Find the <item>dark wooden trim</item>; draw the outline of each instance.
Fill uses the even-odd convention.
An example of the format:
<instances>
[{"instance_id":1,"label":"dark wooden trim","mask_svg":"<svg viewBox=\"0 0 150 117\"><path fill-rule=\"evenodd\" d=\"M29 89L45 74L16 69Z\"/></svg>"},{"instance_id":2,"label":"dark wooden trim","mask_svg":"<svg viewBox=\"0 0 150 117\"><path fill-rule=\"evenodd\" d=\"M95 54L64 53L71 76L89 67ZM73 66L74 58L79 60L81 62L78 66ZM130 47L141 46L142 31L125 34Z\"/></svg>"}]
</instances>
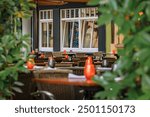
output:
<instances>
[{"instance_id":1,"label":"dark wooden trim","mask_svg":"<svg viewBox=\"0 0 150 117\"><path fill-rule=\"evenodd\" d=\"M95 7L93 6L89 6L85 3L68 3L68 4L60 6L39 6L39 8L40 10L45 9L53 9L57 8L62 9L71 8L75 8L88 7Z\"/></svg>"},{"instance_id":2,"label":"dark wooden trim","mask_svg":"<svg viewBox=\"0 0 150 117\"><path fill-rule=\"evenodd\" d=\"M115 22L111 21L111 42L113 45L114 41L114 33L115 33L114 29L115 29L114 23Z\"/></svg>"},{"instance_id":3,"label":"dark wooden trim","mask_svg":"<svg viewBox=\"0 0 150 117\"><path fill-rule=\"evenodd\" d=\"M38 9L35 9L33 12L33 23L32 21L33 25L33 50L36 50L34 49L39 48L39 34L38 36L39 32L38 34L39 30L39 22L38 13Z\"/></svg>"},{"instance_id":4,"label":"dark wooden trim","mask_svg":"<svg viewBox=\"0 0 150 117\"><path fill-rule=\"evenodd\" d=\"M55 26L55 28L53 28L53 51L60 51L60 9L59 8L55 8L54 10L53 8L53 26Z\"/></svg>"},{"instance_id":5,"label":"dark wooden trim","mask_svg":"<svg viewBox=\"0 0 150 117\"><path fill-rule=\"evenodd\" d=\"M32 15L31 19L31 23L30 21L31 25L31 45L30 49L33 50L34 41L33 34L34 28L33 30L34 26L33 28L33 20L34 22L33 17ZM33 12L32 13L33 15Z\"/></svg>"},{"instance_id":6,"label":"dark wooden trim","mask_svg":"<svg viewBox=\"0 0 150 117\"><path fill-rule=\"evenodd\" d=\"M100 26L98 30L99 34L98 47L98 51L101 51L106 52L106 26L104 25L102 26Z\"/></svg>"}]
</instances>

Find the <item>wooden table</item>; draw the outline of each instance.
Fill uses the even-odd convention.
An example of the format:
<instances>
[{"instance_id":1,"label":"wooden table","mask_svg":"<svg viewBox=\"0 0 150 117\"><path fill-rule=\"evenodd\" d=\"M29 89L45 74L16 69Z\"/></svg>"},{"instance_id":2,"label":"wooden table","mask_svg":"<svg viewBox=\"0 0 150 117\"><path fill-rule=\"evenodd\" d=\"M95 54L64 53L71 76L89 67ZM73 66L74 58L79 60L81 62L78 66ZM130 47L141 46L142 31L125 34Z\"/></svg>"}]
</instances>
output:
<instances>
[{"instance_id":1,"label":"wooden table","mask_svg":"<svg viewBox=\"0 0 150 117\"><path fill-rule=\"evenodd\" d=\"M96 83L91 80L92 81L87 81L83 79L78 79L80 78L76 79L62 78L34 78L33 81L36 82L44 83L48 84L63 85L67 85L80 86L89 87L93 87L98 86Z\"/></svg>"}]
</instances>

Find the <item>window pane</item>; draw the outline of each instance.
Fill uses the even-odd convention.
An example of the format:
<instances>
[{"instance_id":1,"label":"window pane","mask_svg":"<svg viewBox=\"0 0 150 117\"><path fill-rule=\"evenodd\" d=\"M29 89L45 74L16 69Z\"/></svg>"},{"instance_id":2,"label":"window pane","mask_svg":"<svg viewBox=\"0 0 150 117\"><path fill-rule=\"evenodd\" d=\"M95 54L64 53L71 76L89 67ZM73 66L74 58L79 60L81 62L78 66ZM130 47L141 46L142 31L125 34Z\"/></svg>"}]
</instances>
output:
<instances>
[{"instance_id":1,"label":"window pane","mask_svg":"<svg viewBox=\"0 0 150 117\"><path fill-rule=\"evenodd\" d=\"M62 33L64 40L64 47L68 47L69 49L69 47L74 48L78 48L79 44L78 45L79 39L79 31L77 30L79 30L78 26L79 28L79 23L77 22L70 22L64 21L62 26L62 30L63 34Z\"/></svg>"},{"instance_id":2,"label":"window pane","mask_svg":"<svg viewBox=\"0 0 150 117\"><path fill-rule=\"evenodd\" d=\"M97 25L94 25L93 34L92 47L93 48L98 48L98 30Z\"/></svg>"},{"instance_id":3,"label":"window pane","mask_svg":"<svg viewBox=\"0 0 150 117\"><path fill-rule=\"evenodd\" d=\"M79 17L79 9L75 9L75 17Z\"/></svg>"},{"instance_id":4,"label":"window pane","mask_svg":"<svg viewBox=\"0 0 150 117\"><path fill-rule=\"evenodd\" d=\"M62 10L62 15L61 13L63 19L64 17L65 19L65 10Z\"/></svg>"},{"instance_id":5,"label":"window pane","mask_svg":"<svg viewBox=\"0 0 150 117\"><path fill-rule=\"evenodd\" d=\"M73 35L73 40L72 47L74 48L78 48L79 44L78 45L79 41L79 26L78 22L74 22L74 26Z\"/></svg>"},{"instance_id":6,"label":"window pane","mask_svg":"<svg viewBox=\"0 0 150 117\"><path fill-rule=\"evenodd\" d=\"M47 47L47 23L42 23L42 47Z\"/></svg>"},{"instance_id":7,"label":"window pane","mask_svg":"<svg viewBox=\"0 0 150 117\"><path fill-rule=\"evenodd\" d=\"M48 19L51 19L51 15L50 17L51 13L50 11L46 11L48 12L48 17L47 15Z\"/></svg>"},{"instance_id":8,"label":"window pane","mask_svg":"<svg viewBox=\"0 0 150 117\"><path fill-rule=\"evenodd\" d=\"M96 21L92 21L82 20L82 32L81 30L82 36L83 48L97 48L98 46L98 35Z\"/></svg>"},{"instance_id":9,"label":"window pane","mask_svg":"<svg viewBox=\"0 0 150 117\"><path fill-rule=\"evenodd\" d=\"M69 30L70 30L69 25L70 24L64 21L63 23L62 21L62 36L64 45L62 46L66 47L70 47L69 41L70 39L70 35ZM66 29L66 27L67 27L67 28Z\"/></svg>"},{"instance_id":10,"label":"window pane","mask_svg":"<svg viewBox=\"0 0 150 117\"><path fill-rule=\"evenodd\" d=\"M49 47L53 47L53 27L52 22L50 22L48 23L49 27Z\"/></svg>"},{"instance_id":11,"label":"window pane","mask_svg":"<svg viewBox=\"0 0 150 117\"><path fill-rule=\"evenodd\" d=\"M43 19L43 12L41 10L40 15L40 19Z\"/></svg>"}]
</instances>

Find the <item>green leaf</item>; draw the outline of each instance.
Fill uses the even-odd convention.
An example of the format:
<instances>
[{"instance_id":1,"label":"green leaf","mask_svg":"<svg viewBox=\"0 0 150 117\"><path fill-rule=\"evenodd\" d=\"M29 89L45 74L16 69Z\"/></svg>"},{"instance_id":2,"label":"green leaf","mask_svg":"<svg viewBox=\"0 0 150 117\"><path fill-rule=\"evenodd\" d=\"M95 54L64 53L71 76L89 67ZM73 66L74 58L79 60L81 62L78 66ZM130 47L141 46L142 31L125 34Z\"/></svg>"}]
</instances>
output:
<instances>
[{"instance_id":1,"label":"green leaf","mask_svg":"<svg viewBox=\"0 0 150 117\"><path fill-rule=\"evenodd\" d=\"M20 86L24 86L24 84L22 82L16 81L15 80L14 85Z\"/></svg>"},{"instance_id":2,"label":"green leaf","mask_svg":"<svg viewBox=\"0 0 150 117\"><path fill-rule=\"evenodd\" d=\"M21 89L18 87L12 87L12 91L13 89L14 91L19 93L23 93Z\"/></svg>"},{"instance_id":3,"label":"green leaf","mask_svg":"<svg viewBox=\"0 0 150 117\"><path fill-rule=\"evenodd\" d=\"M3 81L2 82L0 78L0 91L3 90L4 86L4 82Z\"/></svg>"},{"instance_id":4,"label":"green leaf","mask_svg":"<svg viewBox=\"0 0 150 117\"><path fill-rule=\"evenodd\" d=\"M5 63L6 61L6 57L2 54L1 53L0 57Z\"/></svg>"},{"instance_id":5,"label":"green leaf","mask_svg":"<svg viewBox=\"0 0 150 117\"><path fill-rule=\"evenodd\" d=\"M145 11L148 18L147 20L150 21L150 6L148 6Z\"/></svg>"},{"instance_id":6,"label":"green leaf","mask_svg":"<svg viewBox=\"0 0 150 117\"><path fill-rule=\"evenodd\" d=\"M6 59L8 63L12 63L13 62L13 58L9 55L7 55Z\"/></svg>"},{"instance_id":7,"label":"green leaf","mask_svg":"<svg viewBox=\"0 0 150 117\"><path fill-rule=\"evenodd\" d=\"M131 100L135 99L139 99L138 98L140 95L140 93L138 93L137 89L131 89L131 87L128 91L127 95L128 97L128 99L133 99Z\"/></svg>"},{"instance_id":8,"label":"green leaf","mask_svg":"<svg viewBox=\"0 0 150 117\"><path fill-rule=\"evenodd\" d=\"M115 10L115 11L119 9L118 8L116 0L109 0L109 4L111 5L111 8Z\"/></svg>"},{"instance_id":9,"label":"green leaf","mask_svg":"<svg viewBox=\"0 0 150 117\"><path fill-rule=\"evenodd\" d=\"M9 74L10 73L4 70L2 71L0 71L0 78L1 80L5 80Z\"/></svg>"},{"instance_id":10,"label":"green leaf","mask_svg":"<svg viewBox=\"0 0 150 117\"><path fill-rule=\"evenodd\" d=\"M117 25L117 26L122 27L120 26L124 25L125 19L124 21L124 16L122 14L118 14L120 15L117 15L117 18L116 16L114 20Z\"/></svg>"},{"instance_id":11,"label":"green leaf","mask_svg":"<svg viewBox=\"0 0 150 117\"><path fill-rule=\"evenodd\" d=\"M125 0L124 3L124 7L125 9L128 8L129 2L131 0Z\"/></svg>"},{"instance_id":12,"label":"green leaf","mask_svg":"<svg viewBox=\"0 0 150 117\"><path fill-rule=\"evenodd\" d=\"M150 89L150 77L144 74L144 76L142 80L142 91L145 93L149 93Z\"/></svg>"},{"instance_id":13,"label":"green leaf","mask_svg":"<svg viewBox=\"0 0 150 117\"><path fill-rule=\"evenodd\" d=\"M138 100L150 100L150 94L149 93L145 93L147 94L144 94L138 97Z\"/></svg>"},{"instance_id":14,"label":"green leaf","mask_svg":"<svg viewBox=\"0 0 150 117\"><path fill-rule=\"evenodd\" d=\"M112 18L111 14L102 14L98 19L98 25L102 25L107 24L111 22Z\"/></svg>"},{"instance_id":15,"label":"green leaf","mask_svg":"<svg viewBox=\"0 0 150 117\"><path fill-rule=\"evenodd\" d=\"M135 59L138 58L141 60L139 61L145 61L149 56L149 54L145 54L145 53L149 53L149 48L145 48L143 49L142 49L134 54L133 58Z\"/></svg>"},{"instance_id":16,"label":"green leaf","mask_svg":"<svg viewBox=\"0 0 150 117\"><path fill-rule=\"evenodd\" d=\"M2 46L1 48L0 46L0 52L4 51L3 50Z\"/></svg>"},{"instance_id":17,"label":"green leaf","mask_svg":"<svg viewBox=\"0 0 150 117\"><path fill-rule=\"evenodd\" d=\"M105 80L103 76L99 77L94 77L93 80L94 81L98 84L102 86L105 86L109 84L110 83L106 80Z\"/></svg>"}]
</instances>

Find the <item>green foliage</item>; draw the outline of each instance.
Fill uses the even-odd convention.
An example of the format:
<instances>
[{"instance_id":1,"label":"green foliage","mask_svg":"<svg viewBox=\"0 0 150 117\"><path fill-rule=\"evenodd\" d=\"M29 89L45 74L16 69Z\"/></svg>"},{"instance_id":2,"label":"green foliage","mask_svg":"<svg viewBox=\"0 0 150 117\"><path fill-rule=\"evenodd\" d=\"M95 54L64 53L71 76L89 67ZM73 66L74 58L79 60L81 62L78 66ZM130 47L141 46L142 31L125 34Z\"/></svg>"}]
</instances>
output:
<instances>
[{"instance_id":1,"label":"green foliage","mask_svg":"<svg viewBox=\"0 0 150 117\"><path fill-rule=\"evenodd\" d=\"M31 7L32 3L30 3L26 0L0 0L0 99L6 99L10 97L13 93L13 90L21 92L21 90L16 86L21 86L20 83L16 83L16 82L18 78L18 72L24 72L28 71L23 67L23 65L26 59L26 54L24 53L27 53L29 49L29 43L28 45L29 37L29 36L21 34L21 18L25 17L25 18L29 16L30 14L30 5Z\"/></svg>"},{"instance_id":2,"label":"green foliage","mask_svg":"<svg viewBox=\"0 0 150 117\"><path fill-rule=\"evenodd\" d=\"M118 35L119 34L123 34L124 36L124 49L120 49L117 53L121 56L120 58L117 62L117 69L112 72L106 72L103 76L99 77L95 77L95 81L104 87L104 90L96 94L96 98L105 99L150 99L150 58L150 51L149 53L150 47L150 1L148 0L138 0L134 1L128 0L91 0L89 4L94 5L98 5L99 7L99 11L101 14L99 17L98 24L101 25L106 24L111 21L115 21L113 22L118 25L119 29ZM115 81L118 76L121 80L119 81Z\"/></svg>"}]
</instances>

